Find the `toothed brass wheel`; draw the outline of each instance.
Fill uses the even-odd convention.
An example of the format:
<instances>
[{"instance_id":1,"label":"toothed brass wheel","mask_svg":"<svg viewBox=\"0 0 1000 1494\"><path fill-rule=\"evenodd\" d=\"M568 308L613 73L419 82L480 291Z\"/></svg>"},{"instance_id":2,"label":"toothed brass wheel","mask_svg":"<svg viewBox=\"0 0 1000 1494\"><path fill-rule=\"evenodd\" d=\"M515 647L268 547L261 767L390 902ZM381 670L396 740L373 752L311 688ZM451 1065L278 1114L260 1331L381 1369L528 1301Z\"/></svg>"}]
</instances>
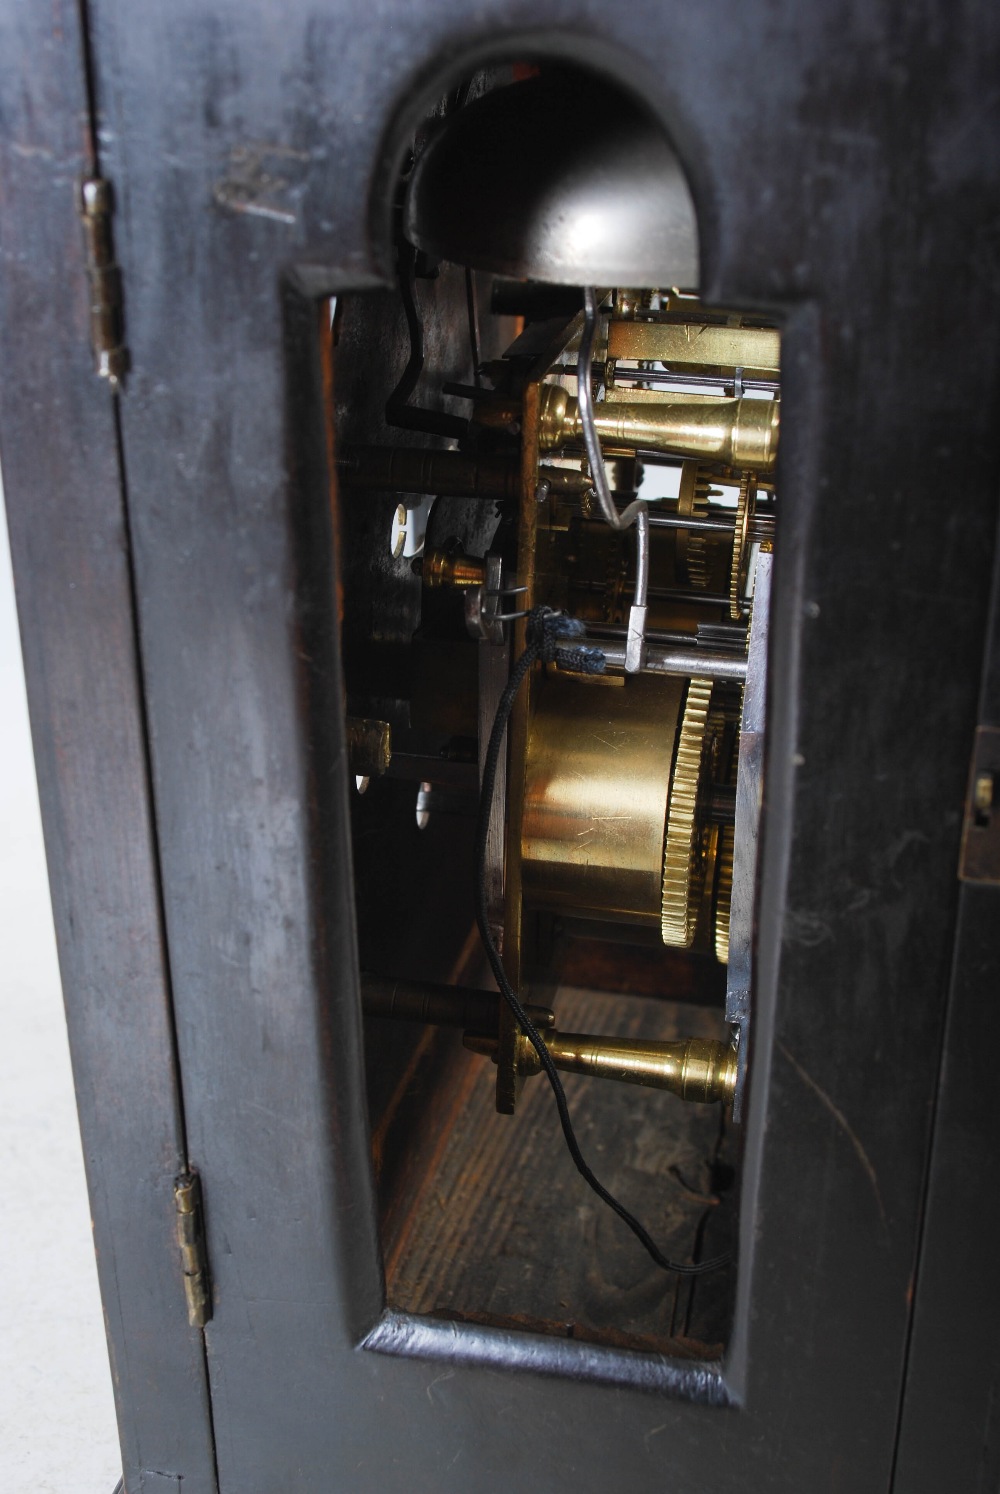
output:
<instances>
[{"instance_id":1,"label":"toothed brass wheel","mask_svg":"<svg viewBox=\"0 0 1000 1494\"><path fill-rule=\"evenodd\" d=\"M734 843L734 831L732 826L727 825L720 828L716 858L716 888L714 930L714 943L716 958L721 964L728 964L731 904L733 877Z\"/></svg>"},{"instance_id":2,"label":"toothed brass wheel","mask_svg":"<svg viewBox=\"0 0 1000 1494\"><path fill-rule=\"evenodd\" d=\"M690 947L694 937L704 876L704 850L698 812L698 801L707 742L712 681L693 678L688 687L671 780L664 847L661 911L661 932L664 944L685 948Z\"/></svg>"},{"instance_id":3,"label":"toothed brass wheel","mask_svg":"<svg viewBox=\"0 0 1000 1494\"><path fill-rule=\"evenodd\" d=\"M741 479L737 506L730 575L729 600L731 619L739 621L743 614L742 601L750 555L749 530L756 497L756 474L748 471Z\"/></svg>"},{"instance_id":4,"label":"toothed brass wheel","mask_svg":"<svg viewBox=\"0 0 1000 1494\"><path fill-rule=\"evenodd\" d=\"M708 590L709 579L708 552L705 532L682 530L677 531L677 556L684 578L696 590ZM708 512L709 479L704 476L696 462L687 461L683 464L678 501L678 514L683 517L699 518L706 517Z\"/></svg>"}]
</instances>

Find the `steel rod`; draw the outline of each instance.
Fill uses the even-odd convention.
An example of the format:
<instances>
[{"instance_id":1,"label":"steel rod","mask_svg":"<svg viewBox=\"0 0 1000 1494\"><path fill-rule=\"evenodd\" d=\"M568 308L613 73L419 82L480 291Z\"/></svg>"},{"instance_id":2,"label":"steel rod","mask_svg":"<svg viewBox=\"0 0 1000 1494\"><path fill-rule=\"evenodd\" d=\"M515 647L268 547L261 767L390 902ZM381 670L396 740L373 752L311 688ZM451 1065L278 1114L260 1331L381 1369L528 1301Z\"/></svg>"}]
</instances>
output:
<instances>
[{"instance_id":1,"label":"steel rod","mask_svg":"<svg viewBox=\"0 0 1000 1494\"><path fill-rule=\"evenodd\" d=\"M652 507L649 514L650 525L654 527L701 532L710 532L732 534L735 529L735 520L725 516L715 517L711 516L697 517L664 512ZM774 519L763 516L756 516L749 521L750 536L755 539L771 539L774 533Z\"/></svg>"},{"instance_id":2,"label":"steel rod","mask_svg":"<svg viewBox=\"0 0 1000 1494\"><path fill-rule=\"evenodd\" d=\"M496 994L465 988L390 979L367 973L362 975L361 989L363 1010L368 1015L491 1032L497 1028L498 998Z\"/></svg>"},{"instance_id":3,"label":"steel rod","mask_svg":"<svg viewBox=\"0 0 1000 1494\"><path fill-rule=\"evenodd\" d=\"M746 650L746 628L737 623L710 625L715 636L698 642L698 648L720 646L723 650L731 646L734 651ZM695 634L689 632L649 629L646 634L648 643L690 649L696 646ZM588 638L598 644L604 639L616 641L625 639L628 631L623 625L600 623L587 623Z\"/></svg>"},{"instance_id":4,"label":"steel rod","mask_svg":"<svg viewBox=\"0 0 1000 1494\"><path fill-rule=\"evenodd\" d=\"M668 386L687 385L710 387L716 389L720 387L730 388L734 387L734 379L723 376L700 375L688 374L666 369L643 370L629 368L621 369L620 364L615 367L614 385L621 383L650 383ZM780 388L778 381L743 378L741 382L741 389L777 392ZM577 364L556 364L548 371L555 376L577 376ZM596 362L592 366L592 377L606 378L606 369L604 363Z\"/></svg>"},{"instance_id":5,"label":"steel rod","mask_svg":"<svg viewBox=\"0 0 1000 1494\"><path fill-rule=\"evenodd\" d=\"M642 669L642 673L741 682L745 681L747 669L746 657L740 654L691 648L663 647L647 644ZM614 670L625 669L625 646L612 642L599 642L608 664Z\"/></svg>"}]
</instances>

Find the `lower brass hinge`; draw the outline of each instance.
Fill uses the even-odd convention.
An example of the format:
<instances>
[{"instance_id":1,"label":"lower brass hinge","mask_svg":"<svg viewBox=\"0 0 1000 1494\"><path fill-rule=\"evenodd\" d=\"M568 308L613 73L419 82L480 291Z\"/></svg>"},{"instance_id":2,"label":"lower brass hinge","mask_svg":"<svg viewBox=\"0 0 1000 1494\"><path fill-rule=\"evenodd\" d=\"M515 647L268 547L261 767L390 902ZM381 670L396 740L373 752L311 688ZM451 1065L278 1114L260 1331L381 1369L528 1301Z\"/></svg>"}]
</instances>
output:
<instances>
[{"instance_id":1,"label":"lower brass hinge","mask_svg":"<svg viewBox=\"0 0 1000 1494\"><path fill-rule=\"evenodd\" d=\"M96 373L117 389L128 368L129 356L124 341L124 329L121 272L115 260L112 229L114 199L110 182L100 177L90 177L81 184L81 213L85 237L87 270L89 285L91 337Z\"/></svg>"},{"instance_id":2,"label":"lower brass hinge","mask_svg":"<svg viewBox=\"0 0 1000 1494\"><path fill-rule=\"evenodd\" d=\"M204 1327L212 1315L211 1291L205 1237L200 1179L196 1173L186 1172L175 1179L174 1191L176 1214L176 1236L181 1255L189 1323L194 1327Z\"/></svg>"},{"instance_id":3,"label":"lower brass hinge","mask_svg":"<svg viewBox=\"0 0 1000 1494\"><path fill-rule=\"evenodd\" d=\"M961 845L959 876L963 881L1000 886L1000 729L980 725L977 729L970 771Z\"/></svg>"}]
</instances>

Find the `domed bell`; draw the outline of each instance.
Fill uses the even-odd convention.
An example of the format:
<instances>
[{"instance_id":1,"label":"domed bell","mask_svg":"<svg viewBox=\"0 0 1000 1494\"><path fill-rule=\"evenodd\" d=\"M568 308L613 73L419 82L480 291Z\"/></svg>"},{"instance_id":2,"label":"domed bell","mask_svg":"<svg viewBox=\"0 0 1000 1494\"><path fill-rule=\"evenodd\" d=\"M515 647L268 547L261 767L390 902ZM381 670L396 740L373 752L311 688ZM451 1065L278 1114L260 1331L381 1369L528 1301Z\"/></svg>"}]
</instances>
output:
<instances>
[{"instance_id":1,"label":"domed bell","mask_svg":"<svg viewBox=\"0 0 1000 1494\"><path fill-rule=\"evenodd\" d=\"M579 75L550 73L491 91L450 117L418 158L410 180L406 206L406 234L415 245L435 257L507 277L570 285L698 287L698 239L694 205L680 164L657 122L621 93L597 87Z\"/></svg>"}]
</instances>

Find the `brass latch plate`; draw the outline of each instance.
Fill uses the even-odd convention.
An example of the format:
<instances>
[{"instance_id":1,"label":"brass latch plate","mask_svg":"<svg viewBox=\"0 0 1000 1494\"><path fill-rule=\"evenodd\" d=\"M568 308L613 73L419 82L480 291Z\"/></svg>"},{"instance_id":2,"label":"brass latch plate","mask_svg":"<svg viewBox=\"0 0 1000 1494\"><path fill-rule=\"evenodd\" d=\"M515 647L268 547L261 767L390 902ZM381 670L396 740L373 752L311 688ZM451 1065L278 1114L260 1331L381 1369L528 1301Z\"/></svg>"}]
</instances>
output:
<instances>
[{"instance_id":1,"label":"brass latch plate","mask_svg":"<svg viewBox=\"0 0 1000 1494\"><path fill-rule=\"evenodd\" d=\"M980 726L976 732L965 811L959 867L959 876L963 881L1000 885L1000 729Z\"/></svg>"}]
</instances>

